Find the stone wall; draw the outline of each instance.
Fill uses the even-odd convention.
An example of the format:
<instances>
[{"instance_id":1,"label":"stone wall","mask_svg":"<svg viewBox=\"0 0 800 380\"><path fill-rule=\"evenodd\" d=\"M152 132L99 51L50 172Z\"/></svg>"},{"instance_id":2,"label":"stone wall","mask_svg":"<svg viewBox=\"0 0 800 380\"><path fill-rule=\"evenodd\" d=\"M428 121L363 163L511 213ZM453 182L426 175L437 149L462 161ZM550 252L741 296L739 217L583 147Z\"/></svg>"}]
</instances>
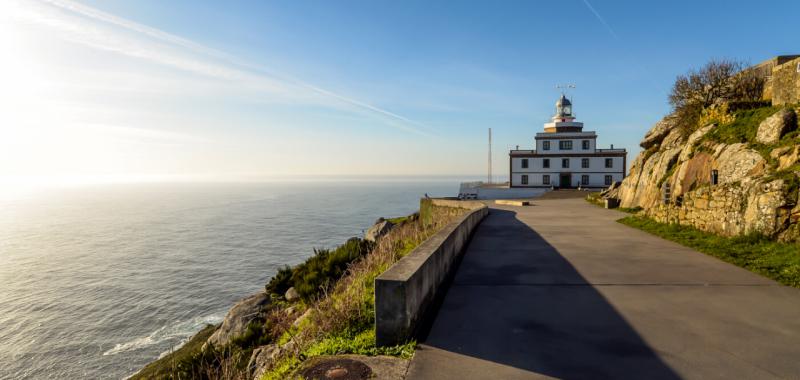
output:
<instances>
[{"instance_id":1,"label":"stone wall","mask_svg":"<svg viewBox=\"0 0 800 380\"><path fill-rule=\"evenodd\" d=\"M771 99L774 105L796 104L800 102L800 58L796 58L773 68L770 83L772 95Z\"/></svg>"},{"instance_id":2,"label":"stone wall","mask_svg":"<svg viewBox=\"0 0 800 380\"><path fill-rule=\"evenodd\" d=\"M798 71L798 64L800 64L800 55L785 55L771 58L750 67L745 70L754 73L758 76L766 80L763 92L763 100L771 100L774 105L778 105L795 104L800 103L800 77Z\"/></svg>"},{"instance_id":3,"label":"stone wall","mask_svg":"<svg viewBox=\"0 0 800 380\"><path fill-rule=\"evenodd\" d=\"M660 203L646 210L645 214L663 223L676 223L690 225L702 230L716 233L725 236L738 236L755 232L776 237L788 223L791 207L787 207L787 198L783 192L784 180L776 180L768 183L750 181L744 184L737 182L714 186L707 186L681 195L682 199L679 206L676 201L669 204Z\"/></svg>"}]
</instances>

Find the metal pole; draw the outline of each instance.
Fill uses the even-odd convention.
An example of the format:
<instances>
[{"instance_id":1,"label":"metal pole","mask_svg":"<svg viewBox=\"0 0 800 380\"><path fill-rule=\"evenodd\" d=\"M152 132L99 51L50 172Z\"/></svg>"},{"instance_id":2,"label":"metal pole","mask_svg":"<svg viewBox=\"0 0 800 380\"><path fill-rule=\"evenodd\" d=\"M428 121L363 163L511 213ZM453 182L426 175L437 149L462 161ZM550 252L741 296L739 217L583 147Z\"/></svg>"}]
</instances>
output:
<instances>
[{"instance_id":1,"label":"metal pole","mask_svg":"<svg viewBox=\"0 0 800 380\"><path fill-rule=\"evenodd\" d=\"M488 183L491 184L492 182L492 137L491 128L489 128L488 151Z\"/></svg>"}]
</instances>

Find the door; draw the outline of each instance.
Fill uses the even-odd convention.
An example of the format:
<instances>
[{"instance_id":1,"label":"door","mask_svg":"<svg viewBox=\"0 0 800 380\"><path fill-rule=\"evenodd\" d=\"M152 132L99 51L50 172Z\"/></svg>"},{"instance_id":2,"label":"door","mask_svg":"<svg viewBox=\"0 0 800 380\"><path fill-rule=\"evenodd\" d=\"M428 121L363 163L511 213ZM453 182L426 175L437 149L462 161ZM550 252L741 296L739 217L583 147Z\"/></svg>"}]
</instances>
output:
<instances>
[{"instance_id":1,"label":"door","mask_svg":"<svg viewBox=\"0 0 800 380\"><path fill-rule=\"evenodd\" d=\"M561 173L560 176L560 188L570 188L571 186L571 175L568 173Z\"/></svg>"}]
</instances>

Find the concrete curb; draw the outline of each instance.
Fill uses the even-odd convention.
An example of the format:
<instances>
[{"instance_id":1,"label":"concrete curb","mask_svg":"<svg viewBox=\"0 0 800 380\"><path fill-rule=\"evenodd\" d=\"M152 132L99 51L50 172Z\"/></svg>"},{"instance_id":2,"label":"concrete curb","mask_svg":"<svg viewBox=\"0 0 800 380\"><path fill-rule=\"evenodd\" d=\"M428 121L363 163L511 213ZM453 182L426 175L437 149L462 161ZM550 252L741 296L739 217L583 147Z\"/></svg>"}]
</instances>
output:
<instances>
[{"instance_id":1,"label":"concrete curb","mask_svg":"<svg viewBox=\"0 0 800 380\"><path fill-rule=\"evenodd\" d=\"M474 230L488 213L488 207L482 202L433 199L433 204L437 206L465 208L471 211L447 225L375 279L375 303L376 345L381 346L389 346L403 343L412 338L416 337L428 316L430 307L443 292L442 285L454 272L458 260L464 251Z\"/></svg>"}]
</instances>

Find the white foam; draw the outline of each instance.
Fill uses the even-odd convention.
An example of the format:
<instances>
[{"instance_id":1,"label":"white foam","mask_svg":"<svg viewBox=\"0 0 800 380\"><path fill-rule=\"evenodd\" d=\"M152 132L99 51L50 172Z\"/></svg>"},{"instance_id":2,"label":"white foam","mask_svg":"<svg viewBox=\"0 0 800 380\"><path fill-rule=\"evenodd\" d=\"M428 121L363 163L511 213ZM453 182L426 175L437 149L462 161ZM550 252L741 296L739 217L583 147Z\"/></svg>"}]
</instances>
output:
<instances>
[{"instance_id":1,"label":"white foam","mask_svg":"<svg viewBox=\"0 0 800 380\"><path fill-rule=\"evenodd\" d=\"M221 313L216 313L206 316L193 318L189 320L182 321L178 321L170 325L163 326L147 336L137 338L131 341L117 344L112 348L103 353L103 356L114 355L124 352L136 350L161 343L170 340L179 339L180 341L176 348L184 343L204 326L208 324L216 324L220 322L225 314ZM170 349L158 357L162 357L172 351Z\"/></svg>"}]
</instances>

